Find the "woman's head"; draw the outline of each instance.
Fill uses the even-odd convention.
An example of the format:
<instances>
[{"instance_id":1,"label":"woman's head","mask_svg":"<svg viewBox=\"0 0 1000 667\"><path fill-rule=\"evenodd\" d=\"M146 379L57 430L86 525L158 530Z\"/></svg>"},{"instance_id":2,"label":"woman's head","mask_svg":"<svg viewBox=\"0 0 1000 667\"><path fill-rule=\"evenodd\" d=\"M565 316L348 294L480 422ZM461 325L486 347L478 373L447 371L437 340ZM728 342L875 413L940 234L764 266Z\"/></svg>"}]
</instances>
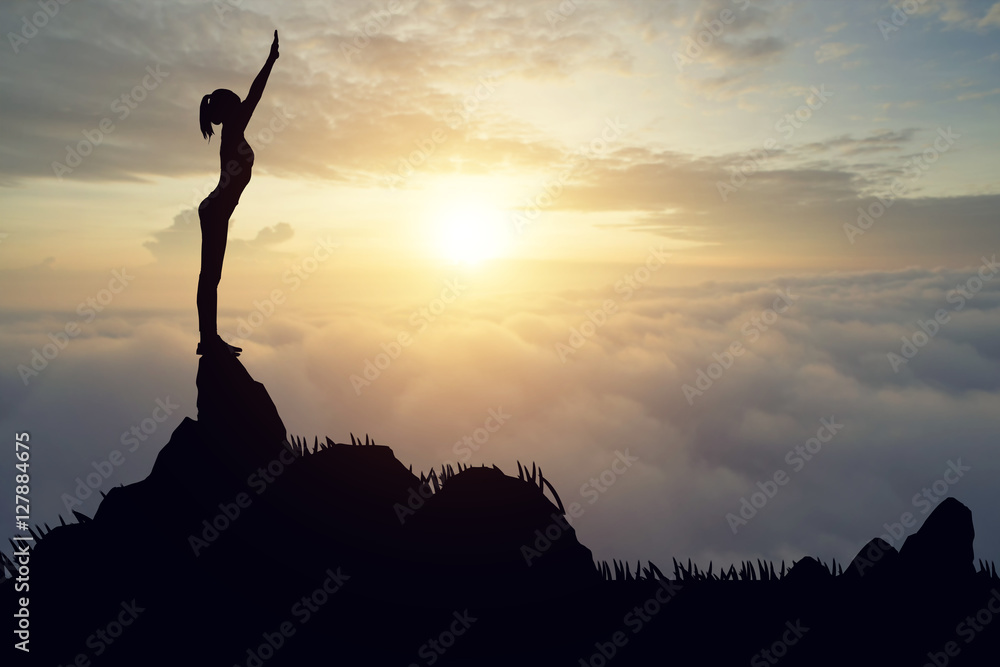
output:
<instances>
[{"instance_id":1,"label":"woman's head","mask_svg":"<svg viewBox=\"0 0 1000 667\"><path fill-rule=\"evenodd\" d=\"M241 103L239 96L229 89L217 89L212 94L203 96L200 109L200 126L204 138L208 139L214 134L212 124L221 125L232 116Z\"/></svg>"}]
</instances>

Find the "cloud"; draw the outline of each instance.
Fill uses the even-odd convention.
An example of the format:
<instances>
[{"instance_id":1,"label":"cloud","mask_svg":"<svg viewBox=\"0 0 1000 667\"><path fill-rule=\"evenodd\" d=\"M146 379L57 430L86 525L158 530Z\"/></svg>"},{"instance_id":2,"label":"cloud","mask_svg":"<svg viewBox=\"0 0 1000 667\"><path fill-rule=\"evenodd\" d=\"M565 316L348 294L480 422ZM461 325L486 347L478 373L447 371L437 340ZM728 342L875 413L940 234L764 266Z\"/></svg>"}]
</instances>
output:
<instances>
[{"instance_id":1,"label":"cloud","mask_svg":"<svg viewBox=\"0 0 1000 667\"><path fill-rule=\"evenodd\" d=\"M259 230L256 237L252 240L247 244L256 247L266 247L278 244L293 238L294 233L290 225L284 222L280 222L271 227L266 227Z\"/></svg>"},{"instance_id":2,"label":"cloud","mask_svg":"<svg viewBox=\"0 0 1000 667\"><path fill-rule=\"evenodd\" d=\"M969 268L786 276L770 280L673 285L670 273L657 274L631 291L613 280L603 287L495 296L470 288L422 331L410 318L427 300L398 301L385 310L323 299L320 314L301 317L284 306L249 337L242 359L251 373L267 387L291 433L346 440L349 432L369 432L417 470L459 459L453 444L482 424L490 409L501 409L512 417L468 462L495 464L509 472L517 459L539 462L565 502L581 501L586 510L576 528L598 558L693 559L796 558L809 554L845 560L904 511L919 512L910 501L957 459L973 468L949 493L971 506L977 522L977 557L1000 557L992 486L1000 467L992 438L1000 411L1000 349L993 335L1000 325L1000 284L994 277L976 284L979 259L972 256ZM135 452L108 483L126 483L142 478L181 417L196 415L193 314L120 310L94 322L26 389L11 364L0 370L0 425L9 431L30 428L41 443L35 516L52 524L65 509L58 498L98 461L120 446L120 436L168 396L180 406L175 417ZM19 363L60 323L54 318L8 313L0 330L0 351ZM792 480L735 536L725 517L779 468ZM640 461L591 505L578 491L625 447ZM350 380L402 330L415 334L409 345L358 396ZM800 470L792 470L785 456L817 433L823 419L844 425ZM887 355L901 352L904 338L917 342L916 352L895 372ZM618 309L597 327L584 326L609 298ZM920 337L941 309L949 316L926 340ZM634 265L621 265L621 274L634 276L647 258L636 256ZM780 313L772 312L781 291L793 304ZM683 386L699 383L704 393L686 399ZM94 497L78 509L92 515L98 502ZM741 343L742 353L727 360L732 343ZM308 287L315 295L332 293L320 285ZM572 347L563 363L557 344ZM714 377L706 388L700 372Z\"/></svg>"},{"instance_id":3,"label":"cloud","mask_svg":"<svg viewBox=\"0 0 1000 667\"><path fill-rule=\"evenodd\" d=\"M980 18L976 18L983 3L978 0L939 0L939 2L918 4L915 11L911 12L920 15L934 16L948 29L956 28L969 31L986 32L1000 25L1000 3L995 3L990 6L985 15Z\"/></svg>"},{"instance_id":4,"label":"cloud","mask_svg":"<svg viewBox=\"0 0 1000 667\"><path fill-rule=\"evenodd\" d=\"M972 93L966 93L958 96L956 100L960 101L975 100L1000 94L1000 88L996 88L991 90Z\"/></svg>"},{"instance_id":5,"label":"cloud","mask_svg":"<svg viewBox=\"0 0 1000 667\"><path fill-rule=\"evenodd\" d=\"M152 253L156 260L170 264L200 262L201 233L200 222L197 210L187 209L174 217L172 224L168 227L153 233L153 239L143 242L143 246ZM284 259L289 255L273 248L295 236L291 224L280 222L272 226L261 228L253 239L249 240L230 238L227 243L226 255L239 261L252 260L262 261ZM235 223L235 218L229 221L230 230Z\"/></svg>"},{"instance_id":6,"label":"cloud","mask_svg":"<svg viewBox=\"0 0 1000 667\"><path fill-rule=\"evenodd\" d=\"M977 28L986 29L1000 27L1000 2L993 5L988 11L986 15L977 22Z\"/></svg>"},{"instance_id":7,"label":"cloud","mask_svg":"<svg viewBox=\"0 0 1000 667\"><path fill-rule=\"evenodd\" d=\"M722 41L714 54L714 61L721 64L743 67L766 64L774 61L788 48L786 42L779 38L772 36L750 38L735 42Z\"/></svg>"},{"instance_id":8,"label":"cloud","mask_svg":"<svg viewBox=\"0 0 1000 667\"><path fill-rule=\"evenodd\" d=\"M257 152L268 150L267 160L258 160L258 170L285 177L308 177L352 182L412 152L414 143L439 126L450 131L448 151L474 152L466 133L489 119L484 98L474 102L483 108L472 114L466 102L483 80L564 80L580 71L629 73L632 57L628 43L610 25L607 6L575 10L554 23L546 17L560 6L540 1L488 7L475 2L402 3L402 9L367 34L362 30L375 12L367 2L333 6L306 5L281 13L282 53L269 80L267 92L248 129L247 139ZM56 22L15 57L0 59L0 78L19 82L4 99L5 118L20 130L6 137L0 156L0 178L12 182L31 177L121 181L140 180L150 176L211 175L215 149L205 144L197 130L197 109L203 94L222 86L243 96L263 63L274 26L271 17L221 2L228 11L219 16L211 4L182 3L167 12L96 0L79 12L67 7L58 18L73 21L72 31ZM460 132L451 120L457 110L463 114ZM148 67L162 73L157 81L148 77Z\"/></svg>"},{"instance_id":9,"label":"cloud","mask_svg":"<svg viewBox=\"0 0 1000 667\"><path fill-rule=\"evenodd\" d=\"M821 45L815 53L816 63L821 64L828 62L840 60L862 49L864 45L858 44L850 44L838 42L828 42Z\"/></svg>"},{"instance_id":10,"label":"cloud","mask_svg":"<svg viewBox=\"0 0 1000 667\"><path fill-rule=\"evenodd\" d=\"M698 3L698 8L685 27L687 33L677 42L673 58L680 67L679 79L681 84L712 100L726 101L743 98L762 89L761 81L766 68L779 62L792 46L784 34L793 12L790 8L756 3L736 4L722 0Z\"/></svg>"},{"instance_id":11,"label":"cloud","mask_svg":"<svg viewBox=\"0 0 1000 667\"><path fill-rule=\"evenodd\" d=\"M843 135L820 142L815 142L803 145L800 150L823 152L830 150L835 150L843 154L852 155L889 151L897 151L902 149L915 138L920 128L905 128L901 130L884 130L873 133L866 137L856 139L850 135Z\"/></svg>"}]
</instances>

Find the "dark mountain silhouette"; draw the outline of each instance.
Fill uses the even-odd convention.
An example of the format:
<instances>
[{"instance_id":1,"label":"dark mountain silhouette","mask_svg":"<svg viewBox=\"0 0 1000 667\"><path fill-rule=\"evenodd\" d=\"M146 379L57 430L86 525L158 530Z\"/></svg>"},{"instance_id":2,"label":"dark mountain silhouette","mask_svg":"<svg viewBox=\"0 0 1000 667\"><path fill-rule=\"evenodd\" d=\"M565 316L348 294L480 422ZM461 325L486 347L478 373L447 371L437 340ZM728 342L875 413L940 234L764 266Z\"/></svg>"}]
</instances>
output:
<instances>
[{"instance_id":1,"label":"dark mountain silhouette","mask_svg":"<svg viewBox=\"0 0 1000 667\"><path fill-rule=\"evenodd\" d=\"M207 665L257 667L279 665L650 665L654 664L763 665L993 665L1000 654L1000 579L993 568L973 567L971 512L954 498L942 501L898 551L879 538L866 545L846 569L805 557L788 569L757 561L715 572L675 563L671 577L652 564L594 563L591 552L578 541L554 489L534 466L512 477L493 467L449 469L418 476L397 460L391 449L368 440L348 445L290 438L263 384L256 383L234 355L204 355L198 368L198 420L184 419L163 448L146 480L110 490L92 519L77 513L77 523L35 531L38 543L31 551L31 663L42 665ZM12 614L17 596L10 577L0 584L0 596ZM9 649L14 661L26 661L25 653ZM17 569L4 557L9 574Z\"/></svg>"}]
</instances>

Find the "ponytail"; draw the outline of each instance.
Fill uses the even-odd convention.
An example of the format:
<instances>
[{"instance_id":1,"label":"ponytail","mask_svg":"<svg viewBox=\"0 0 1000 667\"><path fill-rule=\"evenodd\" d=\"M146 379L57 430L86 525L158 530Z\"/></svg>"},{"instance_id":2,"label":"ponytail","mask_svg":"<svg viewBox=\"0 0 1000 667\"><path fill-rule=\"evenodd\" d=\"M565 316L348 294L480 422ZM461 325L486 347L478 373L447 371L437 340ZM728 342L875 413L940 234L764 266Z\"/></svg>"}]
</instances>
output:
<instances>
[{"instance_id":1,"label":"ponytail","mask_svg":"<svg viewBox=\"0 0 1000 667\"><path fill-rule=\"evenodd\" d=\"M214 134L212 127L210 105L212 95L205 95L202 100L200 107L200 128L204 138L210 141L210 137Z\"/></svg>"}]
</instances>

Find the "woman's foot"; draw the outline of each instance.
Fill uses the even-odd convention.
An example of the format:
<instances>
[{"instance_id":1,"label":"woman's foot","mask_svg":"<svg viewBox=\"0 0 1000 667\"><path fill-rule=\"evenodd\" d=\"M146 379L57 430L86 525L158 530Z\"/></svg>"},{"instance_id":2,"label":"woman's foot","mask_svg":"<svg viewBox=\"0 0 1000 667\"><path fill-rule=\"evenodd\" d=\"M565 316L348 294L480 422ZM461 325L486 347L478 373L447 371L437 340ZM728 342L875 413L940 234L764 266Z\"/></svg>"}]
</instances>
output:
<instances>
[{"instance_id":1,"label":"woman's foot","mask_svg":"<svg viewBox=\"0 0 1000 667\"><path fill-rule=\"evenodd\" d=\"M203 339L198 345L196 352L197 355L220 354L231 354L237 356L242 352L242 348L237 347L227 344L220 336L216 335L207 339Z\"/></svg>"}]
</instances>

